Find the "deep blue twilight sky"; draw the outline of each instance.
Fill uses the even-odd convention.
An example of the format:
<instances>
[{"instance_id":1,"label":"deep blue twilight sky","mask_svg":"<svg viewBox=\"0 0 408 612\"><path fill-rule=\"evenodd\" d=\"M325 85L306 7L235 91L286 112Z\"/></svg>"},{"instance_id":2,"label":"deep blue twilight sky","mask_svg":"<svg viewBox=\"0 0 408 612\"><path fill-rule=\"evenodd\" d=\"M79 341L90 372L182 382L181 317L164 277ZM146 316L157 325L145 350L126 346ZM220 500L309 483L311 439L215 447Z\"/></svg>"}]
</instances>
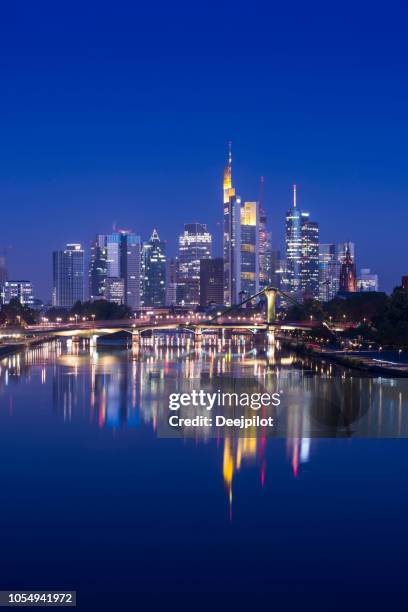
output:
<instances>
[{"instance_id":1,"label":"deep blue twilight sky","mask_svg":"<svg viewBox=\"0 0 408 612\"><path fill-rule=\"evenodd\" d=\"M233 140L234 183L242 198L257 199L259 176L265 175L265 204L276 247L282 244L285 211L290 203L292 182L298 183L298 202L321 224L321 242L353 240L357 243L357 267L370 267L380 274L381 288L390 290L408 270L406 239L408 191L407 156L408 136L407 113L408 106L407 49L408 8L401 2L229 2L175 3L159 1L154 2L10 3L3 7L0 29L0 201L1 205L0 250L6 249L10 276L33 280L37 296L48 300L51 286L51 251L75 240L88 245L94 233L108 231L115 220L119 226L134 228L146 240L154 225L168 243L168 253L176 254L177 236L185 222L204 221L217 236L215 252L220 248L221 182L228 140Z\"/></svg>"}]
</instances>

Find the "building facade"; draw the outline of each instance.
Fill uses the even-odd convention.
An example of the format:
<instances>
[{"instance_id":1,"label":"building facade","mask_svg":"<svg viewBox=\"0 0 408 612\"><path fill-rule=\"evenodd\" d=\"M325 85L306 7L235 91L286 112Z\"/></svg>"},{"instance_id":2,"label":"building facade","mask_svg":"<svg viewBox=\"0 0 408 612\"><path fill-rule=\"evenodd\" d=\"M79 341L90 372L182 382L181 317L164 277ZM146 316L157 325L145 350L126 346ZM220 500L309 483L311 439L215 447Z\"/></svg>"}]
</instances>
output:
<instances>
[{"instance_id":1,"label":"building facade","mask_svg":"<svg viewBox=\"0 0 408 612\"><path fill-rule=\"evenodd\" d=\"M107 264L108 254L106 243L106 236L99 234L91 243L89 272L89 299L92 301L105 298L107 271Z\"/></svg>"},{"instance_id":2,"label":"building facade","mask_svg":"<svg viewBox=\"0 0 408 612\"><path fill-rule=\"evenodd\" d=\"M124 289L124 304L134 309L140 306L141 294L141 241L139 236L128 230L121 230L108 234L98 234L91 245L91 254L89 272L89 295L91 300L100 299L109 299L106 294L107 279L123 279Z\"/></svg>"},{"instance_id":3,"label":"building facade","mask_svg":"<svg viewBox=\"0 0 408 612\"><path fill-rule=\"evenodd\" d=\"M360 274L357 279L357 291L362 292L369 292L373 291L376 292L379 290L379 286L378 275L371 272L371 270L367 268L363 268L360 270Z\"/></svg>"},{"instance_id":4,"label":"building facade","mask_svg":"<svg viewBox=\"0 0 408 612\"><path fill-rule=\"evenodd\" d=\"M164 242L160 240L159 236L156 229L154 229L149 241L144 243L142 259L142 273L143 281L141 302L143 306L158 307L163 307L166 303L166 247Z\"/></svg>"},{"instance_id":5,"label":"building facade","mask_svg":"<svg viewBox=\"0 0 408 612\"><path fill-rule=\"evenodd\" d=\"M207 307L211 304L219 305L223 304L224 295L223 258L213 258L211 259L205 259L200 261L200 305L203 307Z\"/></svg>"},{"instance_id":6,"label":"building facade","mask_svg":"<svg viewBox=\"0 0 408 612\"><path fill-rule=\"evenodd\" d=\"M177 280L177 304L193 306L200 304L200 261L203 259L210 259L212 250L212 237L207 228L207 224L198 223L184 224L184 230L179 239L178 273Z\"/></svg>"},{"instance_id":7,"label":"building facade","mask_svg":"<svg viewBox=\"0 0 408 612\"><path fill-rule=\"evenodd\" d=\"M224 279L224 304L229 305L240 303L244 297L249 297L259 291L259 276L260 272L259 255L259 244L260 234L258 201L242 201L240 197L236 195L235 190L232 185L232 160L230 148L227 166L224 171L223 190L224 233L223 238ZM265 247L265 241L262 233L263 247Z\"/></svg>"},{"instance_id":8,"label":"building facade","mask_svg":"<svg viewBox=\"0 0 408 612\"><path fill-rule=\"evenodd\" d=\"M319 299L319 227L317 223L310 220L310 213L299 209L297 205L297 198L296 185L293 185L293 203L286 215L285 237L286 257L285 289L298 299L308 298Z\"/></svg>"},{"instance_id":9,"label":"building facade","mask_svg":"<svg viewBox=\"0 0 408 612\"><path fill-rule=\"evenodd\" d=\"M6 280L3 285L2 294L2 303L9 304L11 300L16 299L20 302L21 305L33 308L35 304L32 282L25 280Z\"/></svg>"},{"instance_id":10,"label":"building facade","mask_svg":"<svg viewBox=\"0 0 408 612\"><path fill-rule=\"evenodd\" d=\"M333 242L328 244L319 244L319 297L320 301L327 302L335 298L339 290L339 282L341 265L338 258L336 246Z\"/></svg>"},{"instance_id":11,"label":"building facade","mask_svg":"<svg viewBox=\"0 0 408 612\"><path fill-rule=\"evenodd\" d=\"M53 251L53 280L52 305L55 306L69 309L78 301L84 301L84 252L80 244L76 243L67 244L65 250Z\"/></svg>"},{"instance_id":12,"label":"building facade","mask_svg":"<svg viewBox=\"0 0 408 612\"><path fill-rule=\"evenodd\" d=\"M104 298L110 302L112 302L121 305L125 303L125 283L123 278L115 277L107 277L105 283Z\"/></svg>"}]
</instances>

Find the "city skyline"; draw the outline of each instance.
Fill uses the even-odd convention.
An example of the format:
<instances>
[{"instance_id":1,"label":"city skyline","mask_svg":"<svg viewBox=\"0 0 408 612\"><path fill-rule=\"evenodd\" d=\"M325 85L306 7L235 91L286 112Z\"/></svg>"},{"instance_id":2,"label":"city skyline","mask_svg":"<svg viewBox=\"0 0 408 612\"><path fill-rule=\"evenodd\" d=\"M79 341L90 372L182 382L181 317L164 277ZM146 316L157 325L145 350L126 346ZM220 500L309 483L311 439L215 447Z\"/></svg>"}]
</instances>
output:
<instances>
[{"instance_id":1,"label":"city skyline","mask_svg":"<svg viewBox=\"0 0 408 612\"><path fill-rule=\"evenodd\" d=\"M264 176L260 177L258 201L246 201L238 195L232 176L232 142L229 140L227 161L224 167L222 186L223 218L224 304L228 306L258 292L261 285L274 283L300 299L311 298L324 301L325 296L331 299L340 291L348 290L342 284L343 262L351 255L354 272L354 284L350 283L351 291L379 290L378 274L373 274L371 268L361 267L358 285L354 242L346 241L337 245L320 243L319 234L320 223L310 219L310 212L300 208L297 203L297 184L292 185L292 201L285 215L283 249L275 247L282 242L270 226L263 202ZM160 248L153 258L163 257L163 270L159 272L162 286L160 299L143 296L151 280L144 270L149 264L144 260L149 243L130 229L120 229L114 221L111 234L99 234L86 245L78 243L66 243L66 251L54 251L53 275L51 305L70 307L77 299L83 300L107 299L134 309L144 305L152 305L151 300L156 300L156 305L180 304L194 306L200 304L200 259L219 257L213 250L213 234L208 231L207 223L184 223L184 231L178 238L178 252L176 258L163 255L167 250L167 241L160 241ZM55 297L62 290L72 294L68 281L71 274L67 272L56 272L56 253L69 253L72 247L81 252L82 289L74 294L76 299ZM168 288L166 280L167 257L169 261L177 261L177 276L176 301L166 302ZM58 288L60 274L67 275L67 287ZM334 249L331 256L337 264L334 268L327 257L327 247ZM155 226L150 240L160 240ZM3 256L2 264L7 277L7 262ZM35 294L30 280L31 295ZM158 273L152 268L151 275ZM44 305L50 302L45 298Z\"/></svg>"},{"instance_id":2,"label":"city skyline","mask_svg":"<svg viewBox=\"0 0 408 612\"><path fill-rule=\"evenodd\" d=\"M69 13L63 20L51 9L45 16L28 6L23 20L12 6L6 12L7 29L2 38L2 81L5 93L0 102L0 123L3 144L0 154L0 197L3 225L0 234L0 255L6 254L11 278L30 278L39 296L45 298L51 290L49 252L75 240L86 246L95 231L109 232L115 221L147 239L154 226L169 246L170 257L178 250L172 239L186 222L206 222L214 238L214 254L221 255L221 228L219 216L219 181L225 159L225 142L234 141L234 169L241 193L258 197L260 175L265 177L263 205L279 249L283 247L281 220L291 201L291 185L296 181L300 208L307 209L320 224L320 240L324 243L352 240L358 244L358 267L369 267L378 273L383 287L388 293L406 272L404 223L408 189L405 165L406 126L404 120L408 85L402 76L406 60L404 25L407 7L388 12L343 7L332 20L324 3L314 12L301 5L296 7L298 19L293 20L293 7L244 7L237 4L232 11L225 6L217 7L216 15L207 7L198 14L193 8L171 7L171 33L168 28L170 8L127 7L124 14L112 16L102 11L84 10L80 22ZM224 34L226 23L231 31L243 32L251 44L231 46Z\"/></svg>"}]
</instances>

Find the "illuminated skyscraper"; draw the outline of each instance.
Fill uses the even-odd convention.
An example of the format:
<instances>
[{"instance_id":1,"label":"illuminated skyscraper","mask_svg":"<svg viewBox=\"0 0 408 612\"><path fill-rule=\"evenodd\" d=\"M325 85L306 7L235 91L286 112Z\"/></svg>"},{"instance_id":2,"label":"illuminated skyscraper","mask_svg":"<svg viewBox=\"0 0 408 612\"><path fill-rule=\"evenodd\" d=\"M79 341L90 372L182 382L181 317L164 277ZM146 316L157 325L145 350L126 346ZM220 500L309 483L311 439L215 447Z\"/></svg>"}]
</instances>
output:
<instances>
[{"instance_id":1,"label":"illuminated skyscraper","mask_svg":"<svg viewBox=\"0 0 408 612\"><path fill-rule=\"evenodd\" d=\"M6 260L4 256L0 256L0 291L8 277L7 274Z\"/></svg>"},{"instance_id":2,"label":"illuminated skyscraper","mask_svg":"<svg viewBox=\"0 0 408 612\"><path fill-rule=\"evenodd\" d=\"M198 305L200 300L199 294L200 288L200 260L211 258L212 242L212 235L208 232L206 224L196 223L184 224L184 232L179 238L178 278L177 279L177 303L184 305Z\"/></svg>"},{"instance_id":3,"label":"illuminated skyscraper","mask_svg":"<svg viewBox=\"0 0 408 612\"><path fill-rule=\"evenodd\" d=\"M107 279L123 279L124 287L124 303L132 309L140 307L141 261L141 241L139 236L128 230L121 230L108 234L98 234L91 247L91 256L89 274L89 292L91 300L107 298L105 289ZM117 286L115 292L115 301L119 302Z\"/></svg>"},{"instance_id":4,"label":"illuminated skyscraper","mask_svg":"<svg viewBox=\"0 0 408 612\"><path fill-rule=\"evenodd\" d=\"M160 239L156 229L154 229L149 241L144 243L143 250L143 259L142 263L143 269L143 286L142 305L146 306L157 307L164 306L166 295L166 267L165 244Z\"/></svg>"},{"instance_id":5,"label":"illuminated skyscraper","mask_svg":"<svg viewBox=\"0 0 408 612\"><path fill-rule=\"evenodd\" d=\"M78 301L84 301L84 252L80 244L67 244L65 250L57 251L53 251L53 283L52 302L53 306L57 306L65 308L70 308Z\"/></svg>"},{"instance_id":6,"label":"illuminated skyscraper","mask_svg":"<svg viewBox=\"0 0 408 612\"><path fill-rule=\"evenodd\" d=\"M301 235L302 219L302 212L297 208L296 197L296 184L293 187L293 206L288 211L286 215L286 234L285 238L286 246L286 268L287 290L291 293L300 295L301 289L301 274L302 252L302 239Z\"/></svg>"},{"instance_id":7,"label":"illuminated skyscraper","mask_svg":"<svg viewBox=\"0 0 408 612\"><path fill-rule=\"evenodd\" d=\"M107 274L107 257L106 236L99 234L91 244L91 249L89 269L89 298L91 301L105 298L105 289Z\"/></svg>"},{"instance_id":8,"label":"illuminated skyscraper","mask_svg":"<svg viewBox=\"0 0 408 612\"><path fill-rule=\"evenodd\" d=\"M333 299L337 295L339 288L340 269L341 265L339 261L335 244L331 243L332 244L319 244L319 299L323 302L327 302Z\"/></svg>"},{"instance_id":9,"label":"illuminated skyscraper","mask_svg":"<svg viewBox=\"0 0 408 612\"><path fill-rule=\"evenodd\" d=\"M293 187L293 204L286 214L286 234L285 238L286 246L286 289L300 299L304 297L318 299L319 295L319 228L317 223L309 220L310 213L301 210L297 207L296 194L296 184Z\"/></svg>"},{"instance_id":10,"label":"illuminated skyscraper","mask_svg":"<svg viewBox=\"0 0 408 612\"><path fill-rule=\"evenodd\" d=\"M319 300L319 227L318 223L305 219L302 225L301 231L302 243L301 278L301 290L304 298L314 299Z\"/></svg>"},{"instance_id":11,"label":"illuminated skyscraper","mask_svg":"<svg viewBox=\"0 0 408 612\"><path fill-rule=\"evenodd\" d=\"M224 223L223 257L224 261L224 301L226 305L232 305L240 302L243 296L249 297L259 291L259 214L257 202L242 202L241 198L237 196L232 185L232 159L230 146L228 161L224 171L223 191Z\"/></svg>"},{"instance_id":12,"label":"illuminated skyscraper","mask_svg":"<svg viewBox=\"0 0 408 612\"><path fill-rule=\"evenodd\" d=\"M264 287L270 284L272 272L271 267L271 259L272 245L271 232L267 232L267 217L263 205L264 183L264 178L263 175L260 179L259 213L258 215L259 219L259 283L260 287Z\"/></svg>"},{"instance_id":13,"label":"illuminated skyscraper","mask_svg":"<svg viewBox=\"0 0 408 612\"><path fill-rule=\"evenodd\" d=\"M172 306L177 304L177 289L178 267L178 257L167 259L166 274L166 305Z\"/></svg>"}]
</instances>

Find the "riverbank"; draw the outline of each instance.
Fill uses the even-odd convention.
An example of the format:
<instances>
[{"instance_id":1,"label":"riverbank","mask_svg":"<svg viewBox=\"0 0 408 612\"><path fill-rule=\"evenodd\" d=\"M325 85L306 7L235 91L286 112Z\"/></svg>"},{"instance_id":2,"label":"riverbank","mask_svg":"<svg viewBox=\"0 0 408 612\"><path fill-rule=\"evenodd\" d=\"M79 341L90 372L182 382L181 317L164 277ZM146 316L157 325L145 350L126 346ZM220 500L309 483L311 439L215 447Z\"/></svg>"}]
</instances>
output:
<instances>
[{"instance_id":1,"label":"riverbank","mask_svg":"<svg viewBox=\"0 0 408 612\"><path fill-rule=\"evenodd\" d=\"M0 344L0 359L7 356L32 347L37 346L46 342L52 341L56 338L47 335L38 337L28 338L22 341L5 344Z\"/></svg>"},{"instance_id":2,"label":"riverbank","mask_svg":"<svg viewBox=\"0 0 408 612\"><path fill-rule=\"evenodd\" d=\"M408 377L408 364L404 363L399 364L395 362L380 359L374 357L378 352L373 352L373 357L367 356L367 352L363 355L358 355L355 351L351 352L340 350L333 350L321 348L306 342L302 342L295 340L282 339L282 343L285 348L296 351L297 353L310 355L317 359L326 360L336 363L345 367L352 368L370 374L379 376L396 377Z\"/></svg>"}]
</instances>

